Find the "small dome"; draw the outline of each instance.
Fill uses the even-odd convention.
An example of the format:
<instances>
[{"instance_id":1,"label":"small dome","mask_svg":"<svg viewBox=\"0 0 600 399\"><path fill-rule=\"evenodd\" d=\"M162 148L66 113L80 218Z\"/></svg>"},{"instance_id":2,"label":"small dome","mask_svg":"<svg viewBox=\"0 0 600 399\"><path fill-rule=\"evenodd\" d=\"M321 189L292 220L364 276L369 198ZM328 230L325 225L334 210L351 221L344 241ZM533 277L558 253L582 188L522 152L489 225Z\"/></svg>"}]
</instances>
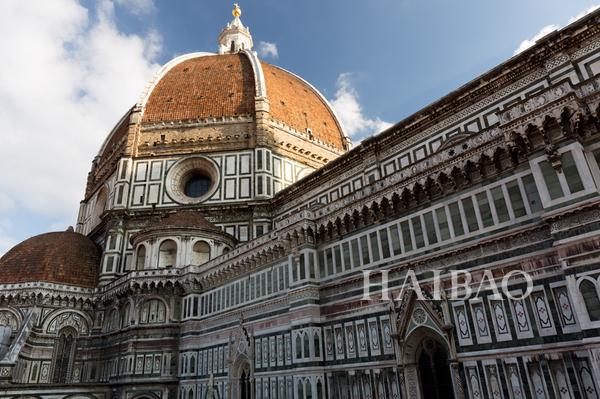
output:
<instances>
[{"instance_id":1,"label":"small dome","mask_svg":"<svg viewBox=\"0 0 600 399\"><path fill-rule=\"evenodd\" d=\"M90 238L71 231L46 233L28 239L15 246L0 258L0 284L13 284L33 282L47 282L92 288L97 286L98 270L101 256L99 248Z\"/></svg>"}]
</instances>

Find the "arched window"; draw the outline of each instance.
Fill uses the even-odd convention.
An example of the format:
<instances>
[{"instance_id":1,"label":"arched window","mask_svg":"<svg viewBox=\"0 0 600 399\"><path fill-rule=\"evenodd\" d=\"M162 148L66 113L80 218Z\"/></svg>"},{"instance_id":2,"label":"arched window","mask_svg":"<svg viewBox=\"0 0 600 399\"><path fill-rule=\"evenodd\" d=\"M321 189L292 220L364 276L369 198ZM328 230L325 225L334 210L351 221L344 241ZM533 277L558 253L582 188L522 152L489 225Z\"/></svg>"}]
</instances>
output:
<instances>
[{"instance_id":1,"label":"arched window","mask_svg":"<svg viewBox=\"0 0 600 399\"><path fill-rule=\"evenodd\" d=\"M223 248L222 254L226 254L230 252L230 248L228 247L224 247L224 250Z\"/></svg>"},{"instance_id":2,"label":"arched window","mask_svg":"<svg viewBox=\"0 0 600 399\"><path fill-rule=\"evenodd\" d=\"M130 304L125 304L121 311L121 327L126 327L130 325L131 324L130 315Z\"/></svg>"},{"instance_id":3,"label":"arched window","mask_svg":"<svg viewBox=\"0 0 600 399\"><path fill-rule=\"evenodd\" d=\"M69 381L72 370L72 367L75 356L77 332L72 328L68 327L60 331L58 340L58 344L55 348L54 359L53 383L65 383Z\"/></svg>"},{"instance_id":4,"label":"arched window","mask_svg":"<svg viewBox=\"0 0 600 399\"><path fill-rule=\"evenodd\" d=\"M317 358L321 356L320 349L320 341L318 333L315 332L314 337L314 343L315 357L317 357Z\"/></svg>"},{"instance_id":5,"label":"arched window","mask_svg":"<svg viewBox=\"0 0 600 399\"><path fill-rule=\"evenodd\" d=\"M96 202L94 208L94 216L97 221L99 221L102 215L106 209L107 207L108 194L106 188L102 188L97 197Z\"/></svg>"},{"instance_id":6,"label":"arched window","mask_svg":"<svg viewBox=\"0 0 600 399\"><path fill-rule=\"evenodd\" d=\"M600 320L600 301L598 295L597 289L595 284L588 280L584 280L580 286L580 291L584 301L590 320L591 321L596 321Z\"/></svg>"},{"instance_id":7,"label":"arched window","mask_svg":"<svg viewBox=\"0 0 600 399\"><path fill-rule=\"evenodd\" d=\"M146 253L146 249L145 245L140 245L138 248L136 258L136 270L143 270L145 267Z\"/></svg>"},{"instance_id":8,"label":"arched window","mask_svg":"<svg viewBox=\"0 0 600 399\"><path fill-rule=\"evenodd\" d=\"M167 268L172 267L176 264L177 250L177 244L172 240L166 240L161 243L159 250L159 259L158 268Z\"/></svg>"},{"instance_id":9,"label":"arched window","mask_svg":"<svg viewBox=\"0 0 600 399\"><path fill-rule=\"evenodd\" d=\"M304 334L304 357L310 357L309 344L309 339L308 334Z\"/></svg>"},{"instance_id":10,"label":"arched window","mask_svg":"<svg viewBox=\"0 0 600 399\"><path fill-rule=\"evenodd\" d=\"M322 380L318 380L317 385L317 397L318 399L322 399L324 398L323 391L323 385L321 381Z\"/></svg>"},{"instance_id":11,"label":"arched window","mask_svg":"<svg viewBox=\"0 0 600 399\"><path fill-rule=\"evenodd\" d=\"M164 323L166 319L166 307L164 303L160 300L156 299L152 299L147 301L141 306L139 316L139 324L155 324Z\"/></svg>"},{"instance_id":12,"label":"arched window","mask_svg":"<svg viewBox=\"0 0 600 399\"><path fill-rule=\"evenodd\" d=\"M119 313L117 309L112 309L109 314L108 321L107 319L106 331L109 332L115 331L119 329L120 325L120 318Z\"/></svg>"},{"instance_id":13,"label":"arched window","mask_svg":"<svg viewBox=\"0 0 600 399\"><path fill-rule=\"evenodd\" d=\"M298 334L296 338L296 358L300 359L301 357L302 359L302 342L300 334Z\"/></svg>"},{"instance_id":14,"label":"arched window","mask_svg":"<svg viewBox=\"0 0 600 399\"><path fill-rule=\"evenodd\" d=\"M188 399L194 399L194 392L191 388L190 391L188 393Z\"/></svg>"},{"instance_id":15,"label":"arched window","mask_svg":"<svg viewBox=\"0 0 600 399\"><path fill-rule=\"evenodd\" d=\"M205 263L210 260L210 248L209 244L203 241L198 241L193 245L191 264L196 265L200 265Z\"/></svg>"},{"instance_id":16,"label":"arched window","mask_svg":"<svg viewBox=\"0 0 600 399\"><path fill-rule=\"evenodd\" d=\"M297 387L297 395L298 399L304 399L304 385L302 381L303 380L298 380Z\"/></svg>"}]
</instances>

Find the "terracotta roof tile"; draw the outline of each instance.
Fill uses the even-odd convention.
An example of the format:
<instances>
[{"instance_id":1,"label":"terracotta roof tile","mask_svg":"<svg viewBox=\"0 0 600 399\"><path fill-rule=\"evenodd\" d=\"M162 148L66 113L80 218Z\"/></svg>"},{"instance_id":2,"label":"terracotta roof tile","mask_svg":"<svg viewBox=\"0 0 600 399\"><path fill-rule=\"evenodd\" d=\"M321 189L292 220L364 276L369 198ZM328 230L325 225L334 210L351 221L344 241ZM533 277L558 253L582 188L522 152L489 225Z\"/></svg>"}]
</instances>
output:
<instances>
[{"instance_id":1,"label":"terracotta roof tile","mask_svg":"<svg viewBox=\"0 0 600 399\"><path fill-rule=\"evenodd\" d=\"M282 69L261 61L267 87L267 93L270 104L270 112L272 117L281 121L301 132L305 132L307 128L311 129L314 137L339 149L344 149L343 136L332 112L329 107L311 87L297 77Z\"/></svg>"},{"instance_id":2,"label":"terracotta roof tile","mask_svg":"<svg viewBox=\"0 0 600 399\"><path fill-rule=\"evenodd\" d=\"M47 233L30 238L15 246L0 259L0 283L9 284L32 282L50 282L91 288L97 286L98 270L100 262L100 249L91 239L78 233L68 231Z\"/></svg>"},{"instance_id":3,"label":"terracotta roof tile","mask_svg":"<svg viewBox=\"0 0 600 399\"><path fill-rule=\"evenodd\" d=\"M253 68L247 56L243 54L226 54L222 55L199 56L180 62L164 74L152 91L145 105L142 123L155 123L214 117L218 118L245 115L255 116L255 85ZM344 141L342 132L329 106L310 85L288 72L265 62L261 62L265 78L272 117L303 133L310 128L314 137L339 149L344 149Z\"/></svg>"},{"instance_id":4,"label":"terracotta roof tile","mask_svg":"<svg viewBox=\"0 0 600 399\"><path fill-rule=\"evenodd\" d=\"M229 54L214 56L203 56L190 59L177 64L162 77L153 90L146 104L142 123L151 123L213 117L252 115L254 111L254 104L255 90L253 69L247 57L241 54Z\"/></svg>"}]
</instances>

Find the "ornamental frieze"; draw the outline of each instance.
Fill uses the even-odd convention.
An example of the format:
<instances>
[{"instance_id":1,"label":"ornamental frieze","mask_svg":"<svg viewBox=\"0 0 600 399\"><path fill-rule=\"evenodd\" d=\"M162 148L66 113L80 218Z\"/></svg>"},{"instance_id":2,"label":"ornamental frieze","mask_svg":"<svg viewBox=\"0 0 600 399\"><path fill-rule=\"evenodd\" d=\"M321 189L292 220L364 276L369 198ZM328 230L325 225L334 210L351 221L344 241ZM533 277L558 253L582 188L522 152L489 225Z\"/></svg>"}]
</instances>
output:
<instances>
[{"instance_id":1,"label":"ornamental frieze","mask_svg":"<svg viewBox=\"0 0 600 399\"><path fill-rule=\"evenodd\" d=\"M553 234L576 227L578 227L590 223L596 222L600 220L600 209L592 209L586 211L571 215L564 216L554 221L550 225L550 233Z\"/></svg>"},{"instance_id":2,"label":"ornamental frieze","mask_svg":"<svg viewBox=\"0 0 600 399\"><path fill-rule=\"evenodd\" d=\"M529 117L519 122L525 123L540 116L540 113L533 113L544 108L544 113L553 113L551 111L562 105L567 101L572 101L576 100L575 91L571 84L567 80L557 86L550 88L539 95L534 96L527 100L519 103L509 108L500 114L500 120L502 124L508 124L505 128L509 129L513 128L514 124L509 124L521 118L527 114ZM560 99L561 101L554 104L550 104Z\"/></svg>"}]
</instances>

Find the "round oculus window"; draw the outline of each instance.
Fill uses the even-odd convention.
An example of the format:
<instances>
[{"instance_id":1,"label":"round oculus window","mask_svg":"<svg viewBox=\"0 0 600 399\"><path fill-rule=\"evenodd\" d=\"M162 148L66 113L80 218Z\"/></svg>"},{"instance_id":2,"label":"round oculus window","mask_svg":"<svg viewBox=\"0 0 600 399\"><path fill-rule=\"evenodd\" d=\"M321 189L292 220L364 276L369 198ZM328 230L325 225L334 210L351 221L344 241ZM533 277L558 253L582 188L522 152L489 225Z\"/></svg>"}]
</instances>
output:
<instances>
[{"instance_id":1,"label":"round oculus window","mask_svg":"<svg viewBox=\"0 0 600 399\"><path fill-rule=\"evenodd\" d=\"M167 182L166 186L167 192L172 199L181 204L191 204L203 202L212 196L218 187L219 181L219 176L218 167L212 160L207 157L197 155L182 159L172 166L167 175Z\"/></svg>"},{"instance_id":2,"label":"round oculus window","mask_svg":"<svg viewBox=\"0 0 600 399\"><path fill-rule=\"evenodd\" d=\"M184 193L187 197L194 198L199 198L207 194L210 190L212 183L210 177L203 173L198 171L196 171L189 177L185 183L184 188Z\"/></svg>"}]
</instances>

